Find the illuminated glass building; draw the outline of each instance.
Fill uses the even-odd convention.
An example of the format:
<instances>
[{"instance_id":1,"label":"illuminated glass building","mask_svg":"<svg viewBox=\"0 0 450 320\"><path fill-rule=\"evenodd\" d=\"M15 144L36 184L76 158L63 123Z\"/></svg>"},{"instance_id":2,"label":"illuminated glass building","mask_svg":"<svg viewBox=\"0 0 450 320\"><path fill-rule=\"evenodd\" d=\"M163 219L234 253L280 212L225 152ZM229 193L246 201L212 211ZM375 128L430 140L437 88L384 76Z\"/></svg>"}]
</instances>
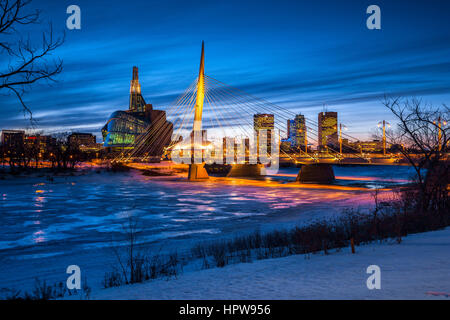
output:
<instances>
[{"instance_id":1,"label":"illuminated glass building","mask_svg":"<svg viewBox=\"0 0 450 320\"><path fill-rule=\"evenodd\" d=\"M140 145L144 145L142 149L150 155L161 155L164 147L170 143L173 130L173 124L167 121L165 111L158 110L154 110L152 104L147 104L141 94L141 88L138 77L138 68L133 66L133 75L130 87L130 92L129 109L125 111L116 111L112 113L102 131L104 142L104 147L110 148L115 151L134 148L137 141Z\"/></svg>"}]
</instances>

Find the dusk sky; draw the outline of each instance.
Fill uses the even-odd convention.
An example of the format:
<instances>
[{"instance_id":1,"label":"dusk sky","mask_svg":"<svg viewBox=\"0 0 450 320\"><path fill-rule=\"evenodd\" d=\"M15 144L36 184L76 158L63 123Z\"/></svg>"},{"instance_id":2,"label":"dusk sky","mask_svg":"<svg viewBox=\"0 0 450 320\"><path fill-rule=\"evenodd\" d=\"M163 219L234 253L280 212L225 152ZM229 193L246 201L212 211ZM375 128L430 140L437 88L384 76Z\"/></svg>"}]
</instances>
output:
<instances>
[{"instance_id":1,"label":"dusk sky","mask_svg":"<svg viewBox=\"0 0 450 320\"><path fill-rule=\"evenodd\" d=\"M64 69L57 84L35 86L24 98L34 113L38 128L50 132L67 131L92 132L100 138L100 130L113 110L128 109L129 87L133 65L138 66L143 97L156 108L165 110L188 86L197 77L201 40L205 41L206 60L205 73L216 79L315 120L325 104L328 110L339 112L339 121L346 124L350 135L366 138L379 121L385 119L394 124L394 119L381 103L384 95L411 97L422 97L424 101L438 105L450 102L450 1L335 1L230 1L95 1L73 0L69 1L33 0L32 6L42 11L43 18L52 22L55 32L66 32L66 42L54 54L64 60ZM0 91L1 118L0 129L26 128L29 124L16 97ZM67 17L66 8L73 3L81 7L82 30L66 30L65 25ZM381 9L381 30L367 30L366 25L366 7L376 3ZM2 60L0 73L6 65Z\"/></svg>"}]
</instances>

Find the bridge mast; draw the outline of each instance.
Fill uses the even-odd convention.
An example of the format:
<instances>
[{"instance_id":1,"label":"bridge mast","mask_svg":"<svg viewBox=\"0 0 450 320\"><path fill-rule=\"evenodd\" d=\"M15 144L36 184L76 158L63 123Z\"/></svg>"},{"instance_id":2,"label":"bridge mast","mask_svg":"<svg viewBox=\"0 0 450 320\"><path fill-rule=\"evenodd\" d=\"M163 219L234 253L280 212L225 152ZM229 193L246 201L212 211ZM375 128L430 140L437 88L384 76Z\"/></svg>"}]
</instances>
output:
<instances>
[{"instance_id":1,"label":"bridge mast","mask_svg":"<svg viewBox=\"0 0 450 320\"><path fill-rule=\"evenodd\" d=\"M202 113L204 101L205 91L204 61L204 41L202 41L202 46L200 63L199 74L197 83L196 102L195 108L194 119L192 143L192 148L194 156L193 158L194 162L189 165L188 178L189 181L196 181L208 179L209 177L203 163L203 156L202 147L203 143L202 124ZM198 160L201 163L197 163Z\"/></svg>"},{"instance_id":2,"label":"bridge mast","mask_svg":"<svg viewBox=\"0 0 450 320\"><path fill-rule=\"evenodd\" d=\"M197 85L197 92L195 109L194 120L194 125L193 129L195 131L202 131L202 113L205 93L204 62L204 41L202 41L202 46L200 64L198 80Z\"/></svg>"}]
</instances>

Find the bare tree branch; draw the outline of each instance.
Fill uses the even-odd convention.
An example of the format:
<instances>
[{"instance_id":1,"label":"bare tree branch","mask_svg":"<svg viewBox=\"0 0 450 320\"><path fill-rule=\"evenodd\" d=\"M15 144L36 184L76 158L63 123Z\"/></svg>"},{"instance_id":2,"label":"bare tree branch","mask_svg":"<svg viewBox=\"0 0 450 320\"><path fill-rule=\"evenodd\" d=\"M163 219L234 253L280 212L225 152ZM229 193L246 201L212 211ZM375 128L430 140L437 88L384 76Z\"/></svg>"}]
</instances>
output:
<instances>
[{"instance_id":1,"label":"bare tree branch","mask_svg":"<svg viewBox=\"0 0 450 320\"><path fill-rule=\"evenodd\" d=\"M56 77L62 70L63 64L62 60L58 59L48 60L53 52L64 43L65 35L55 38L53 34L53 29L50 24L48 29L42 33L42 39L36 44L31 41L29 37L23 41L23 31L18 27L26 25L39 23L40 13L37 9L30 12L27 7L32 0L0 0L0 58L9 61L7 69L0 72L0 92L3 90L9 91L17 97L25 113L29 115L32 121L32 110L26 104L23 97L33 84L44 81L51 82L56 82Z\"/></svg>"},{"instance_id":2,"label":"bare tree branch","mask_svg":"<svg viewBox=\"0 0 450 320\"><path fill-rule=\"evenodd\" d=\"M432 199L434 189L440 190L447 187L445 181L447 175L450 129L447 123L450 116L449 108L445 105L440 108L426 105L419 99L406 100L396 99L387 99L386 97L384 104L394 115L399 120L397 131L391 132L389 137L390 143L403 146L399 150L409 163L415 170L416 174L417 184L420 189L420 202L423 210L426 210Z\"/></svg>"}]
</instances>

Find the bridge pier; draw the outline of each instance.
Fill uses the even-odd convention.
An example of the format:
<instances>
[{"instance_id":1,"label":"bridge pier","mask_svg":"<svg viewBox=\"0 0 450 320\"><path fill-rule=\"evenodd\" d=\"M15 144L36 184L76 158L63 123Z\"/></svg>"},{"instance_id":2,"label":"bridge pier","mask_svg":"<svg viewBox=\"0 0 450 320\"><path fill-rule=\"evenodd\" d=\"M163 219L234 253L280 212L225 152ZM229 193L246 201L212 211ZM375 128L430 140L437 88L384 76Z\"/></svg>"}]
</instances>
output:
<instances>
[{"instance_id":1,"label":"bridge pier","mask_svg":"<svg viewBox=\"0 0 450 320\"><path fill-rule=\"evenodd\" d=\"M227 177L259 177L263 175L264 165L260 164L234 164L231 169L227 175Z\"/></svg>"},{"instance_id":2,"label":"bridge pier","mask_svg":"<svg viewBox=\"0 0 450 320\"><path fill-rule=\"evenodd\" d=\"M335 177L333 169L331 164L303 164L300 170L296 179L298 183L312 182L315 183L328 183L334 181Z\"/></svg>"},{"instance_id":3,"label":"bridge pier","mask_svg":"<svg viewBox=\"0 0 450 320\"><path fill-rule=\"evenodd\" d=\"M205 168L204 169L204 164L190 164L189 166L188 179L190 181L203 181L209 179L209 176Z\"/></svg>"}]
</instances>

